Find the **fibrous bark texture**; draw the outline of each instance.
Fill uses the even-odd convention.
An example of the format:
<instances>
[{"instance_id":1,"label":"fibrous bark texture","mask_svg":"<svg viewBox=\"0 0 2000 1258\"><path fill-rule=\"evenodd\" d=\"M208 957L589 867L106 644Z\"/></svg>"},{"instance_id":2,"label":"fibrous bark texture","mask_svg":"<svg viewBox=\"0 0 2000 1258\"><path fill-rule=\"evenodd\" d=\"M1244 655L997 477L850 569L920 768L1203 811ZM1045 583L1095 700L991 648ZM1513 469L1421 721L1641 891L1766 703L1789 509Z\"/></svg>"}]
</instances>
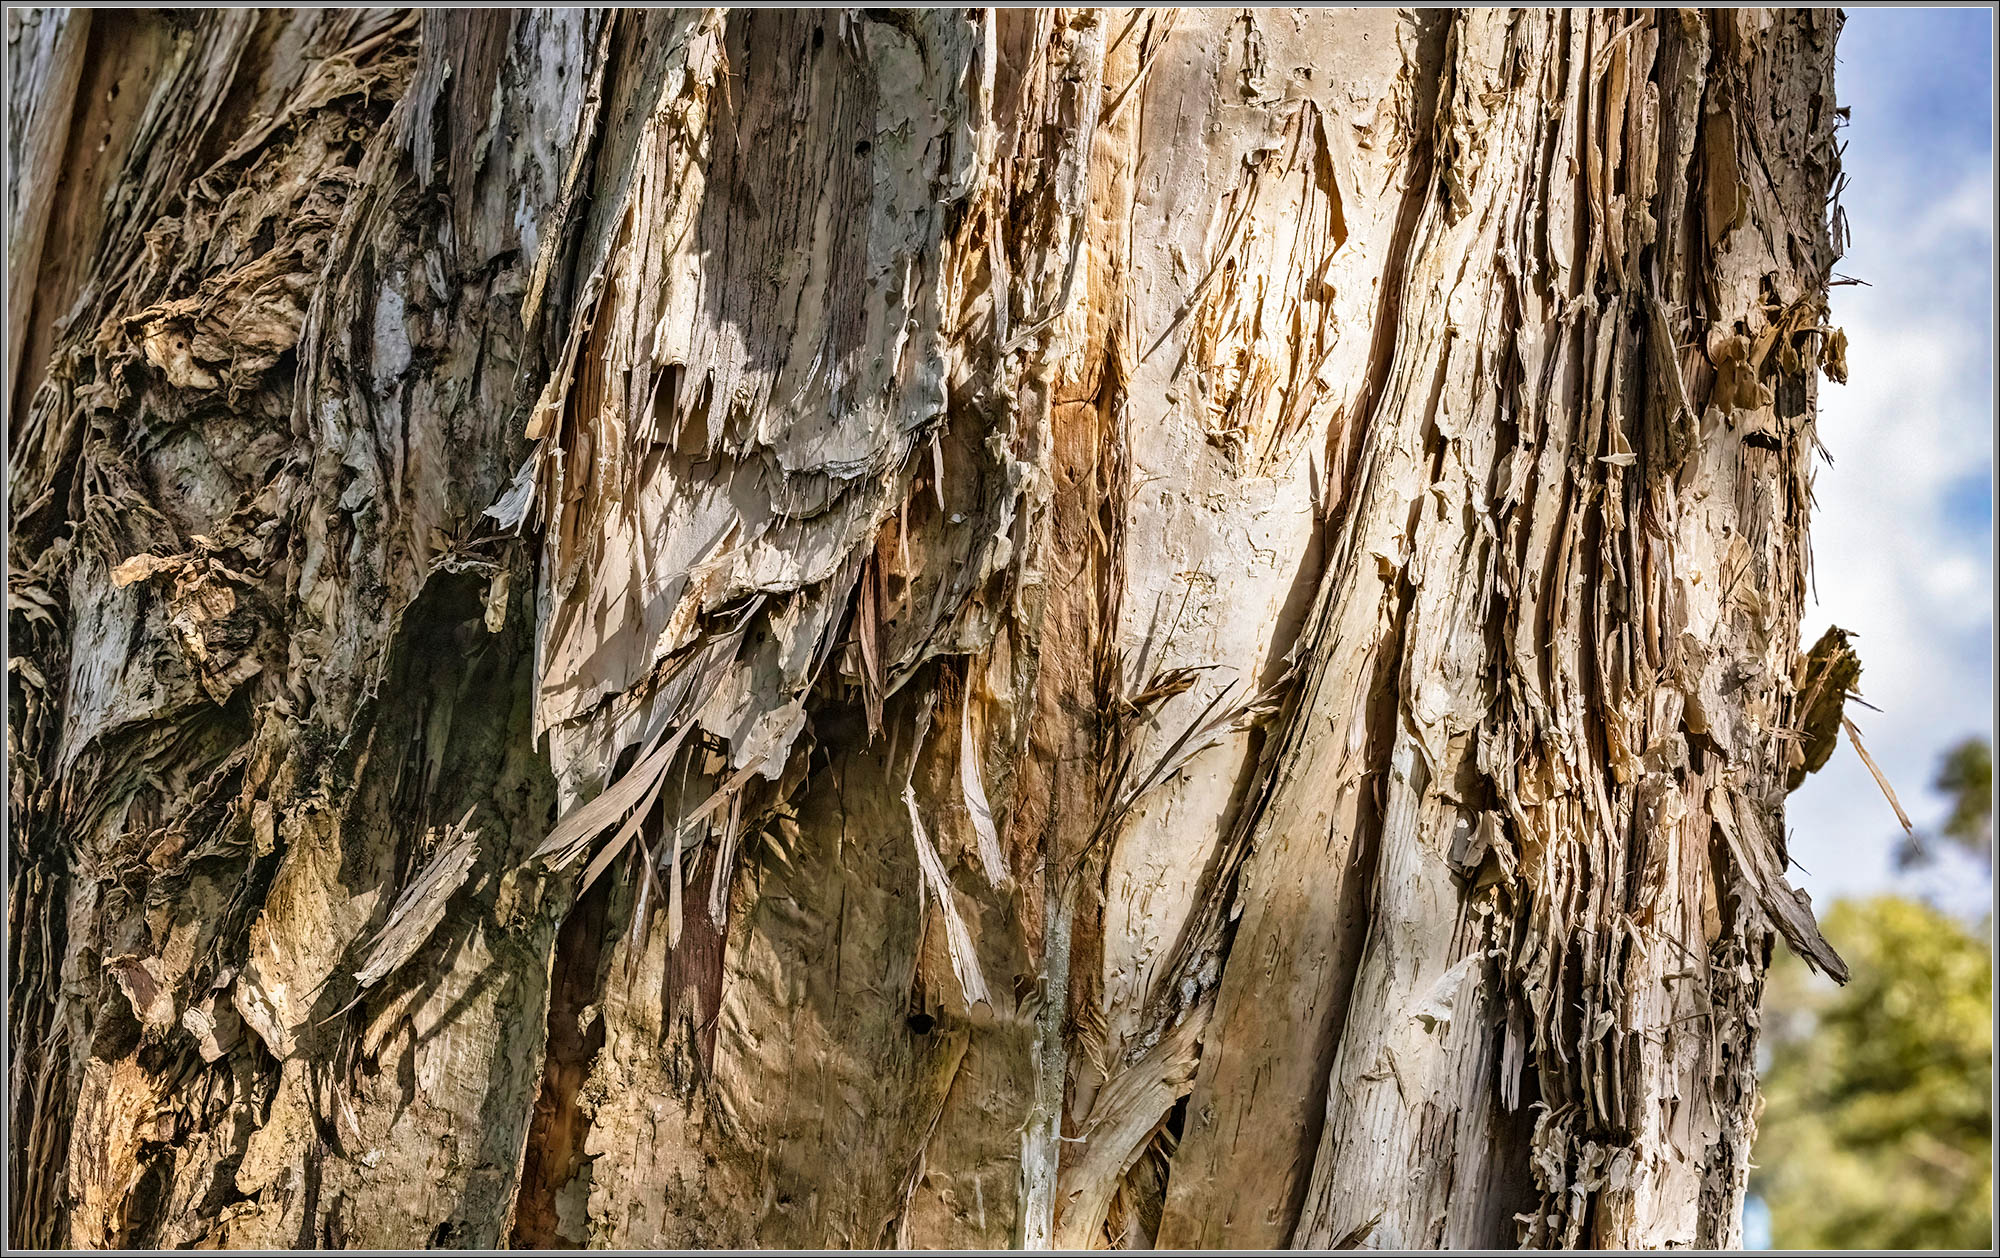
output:
<instances>
[{"instance_id":1,"label":"fibrous bark texture","mask_svg":"<svg viewBox=\"0 0 2000 1258\"><path fill-rule=\"evenodd\" d=\"M1825 324L1835 149L1834 10L9 11L11 1241L70 1246L1731 1246L1754 1134L1757 1001L1775 939L1841 974L1786 870L1783 806L1829 698L1799 646L1818 372L1840 377L1844 339Z\"/></svg>"}]
</instances>

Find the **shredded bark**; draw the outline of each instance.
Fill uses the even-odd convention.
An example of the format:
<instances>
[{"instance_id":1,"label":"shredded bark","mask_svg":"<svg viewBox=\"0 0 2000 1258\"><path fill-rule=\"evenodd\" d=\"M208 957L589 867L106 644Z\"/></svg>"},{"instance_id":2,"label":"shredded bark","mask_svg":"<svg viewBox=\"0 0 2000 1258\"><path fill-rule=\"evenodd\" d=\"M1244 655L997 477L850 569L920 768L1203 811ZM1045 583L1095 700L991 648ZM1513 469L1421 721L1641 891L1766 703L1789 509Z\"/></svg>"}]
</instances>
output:
<instances>
[{"instance_id":1,"label":"shredded bark","mask_svg":"<svg viewBox=\"0 0 2000 1258\"><path fill-rule=\"evenodd\" d=\"M1830 756L1861 668L1838 630L1801 654L1818 376L1847 373L1824 295L1838 244L1834 10L679 10L9 12L9 747L13 1237L71 1247L1728 1247L1740 1241L1762 976L1778 939L1838 980L1846 971L1787 874L1784 796Z\"/></svg>"}]
</instances>

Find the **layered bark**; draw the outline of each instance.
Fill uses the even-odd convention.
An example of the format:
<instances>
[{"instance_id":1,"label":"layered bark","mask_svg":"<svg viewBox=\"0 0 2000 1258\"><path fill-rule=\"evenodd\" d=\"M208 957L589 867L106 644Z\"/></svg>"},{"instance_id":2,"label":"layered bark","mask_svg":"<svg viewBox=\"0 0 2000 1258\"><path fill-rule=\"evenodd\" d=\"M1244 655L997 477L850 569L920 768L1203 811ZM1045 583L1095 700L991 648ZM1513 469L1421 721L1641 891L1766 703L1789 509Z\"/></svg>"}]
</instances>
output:
<instances>
[{"instance_id":1,"label":"layered bark","mask_svg":"<svg viewBox=\"0 0 2000 1258\"><path fill-rule=\"evenodd\" d=\"M1842 371L1824 303L1835 156L1832 11L662 11L67 14L12 28L10 663L13 1238L90 1245L1146 1246L1731 1245L1753 1136L1757 997L1776 936L1839 972L1784 874L1783 804L1812 692L1796 638L1806 573L1816 371Z\"/></svg>"}]
</instances>

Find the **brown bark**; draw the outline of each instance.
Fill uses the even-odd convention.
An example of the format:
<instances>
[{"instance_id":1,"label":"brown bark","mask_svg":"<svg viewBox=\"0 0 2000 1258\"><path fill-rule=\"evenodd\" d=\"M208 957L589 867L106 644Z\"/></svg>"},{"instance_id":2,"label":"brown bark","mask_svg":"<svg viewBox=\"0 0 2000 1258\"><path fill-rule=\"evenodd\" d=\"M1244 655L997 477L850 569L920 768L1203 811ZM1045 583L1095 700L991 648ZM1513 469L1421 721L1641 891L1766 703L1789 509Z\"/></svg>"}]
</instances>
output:
<instances>
[{"instance_id":1,"label":"brown bark","mask_svg":"<svg viewBox=\"0 0 2000 1258\"><path fill-rule=\"evenodd\" d=\"M1775 937L1840 971L1785 877L1782 812L1814 693L1798 643L1835 156L1832 11L641 11L10 13L10 951L13 1242L71 1246L1725 1246L1736 1242L1754 1118L1756 1008Z\"/></svg>"}]
</instances>

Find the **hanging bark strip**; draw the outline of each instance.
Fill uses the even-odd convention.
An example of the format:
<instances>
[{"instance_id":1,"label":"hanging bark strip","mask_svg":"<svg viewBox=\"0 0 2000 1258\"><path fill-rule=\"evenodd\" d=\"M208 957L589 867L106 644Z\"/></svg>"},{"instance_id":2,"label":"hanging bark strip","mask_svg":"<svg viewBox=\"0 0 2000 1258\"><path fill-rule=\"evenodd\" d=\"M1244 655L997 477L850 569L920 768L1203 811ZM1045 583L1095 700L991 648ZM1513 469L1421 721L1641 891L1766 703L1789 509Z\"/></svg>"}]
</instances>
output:
<instances>
[{"instance_id":1,"label":"hanging bark strip","mask_svg":"<svg viewBox=\"0 0 2000 1258\"><path fill-rule=\"evenodd\" d=\"M1755 10L10 11L9 749L13 1239L71 1247L1726 1247L1736 1244L1757 1105L1754 1057L1763 973L1780 939L1837 979L1845 970L1788 877L1784 795L1826 759L1860 668L1841 634L1800 654L1818 374L1844 379L1845 334L1827 325L1838 12Z\"/></svg>"}]
</instances>

